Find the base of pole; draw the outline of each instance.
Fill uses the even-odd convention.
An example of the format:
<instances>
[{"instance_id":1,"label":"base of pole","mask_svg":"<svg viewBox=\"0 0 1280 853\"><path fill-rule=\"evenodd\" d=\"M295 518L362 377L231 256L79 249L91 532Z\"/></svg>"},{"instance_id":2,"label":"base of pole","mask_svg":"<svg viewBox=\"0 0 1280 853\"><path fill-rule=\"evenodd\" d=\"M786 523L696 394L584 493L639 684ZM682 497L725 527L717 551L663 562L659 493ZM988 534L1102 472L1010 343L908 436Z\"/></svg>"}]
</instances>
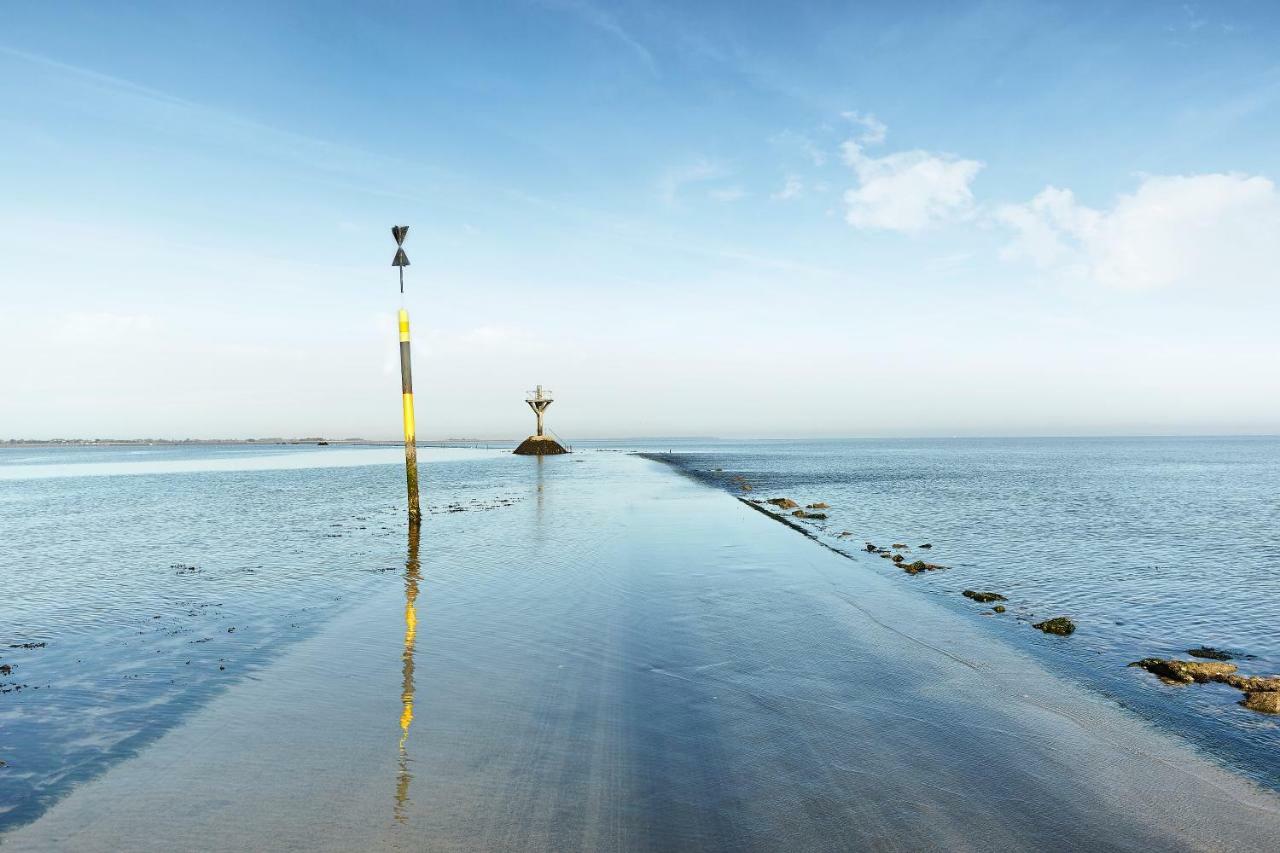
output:
<instances>
[{"instance_id":1,"label":"base of pole","mask_svg":"<svg viewBox=\"0 0 1280 853\"><path fill-rule=\"evenodd\" d=\"M521 443L513 452L518 455L538 456L568 454L567 450L553 438L546 436L530 436Z\"/></svg>"}]
</instances>

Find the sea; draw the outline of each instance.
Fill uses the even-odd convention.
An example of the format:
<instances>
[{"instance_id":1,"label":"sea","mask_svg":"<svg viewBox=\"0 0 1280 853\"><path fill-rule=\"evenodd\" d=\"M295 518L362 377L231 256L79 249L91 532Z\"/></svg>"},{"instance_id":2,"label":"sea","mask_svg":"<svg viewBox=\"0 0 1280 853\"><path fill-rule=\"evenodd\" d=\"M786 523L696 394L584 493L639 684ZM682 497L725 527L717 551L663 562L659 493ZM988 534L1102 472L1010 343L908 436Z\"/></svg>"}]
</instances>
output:
<instances>
[{"instance_id":1,"label":"sea","mask_svg":"<svg viewBox=\"0 0 1280 853\"><path fill-rule=\"evenodd\" d=\"M904 563L922 559L947 569L910 576L883 559L878 568L927 595L972 614L993 632L1154 723L1186 738L1265 785L1280 787L1280 718L1243 709L1238 691L1219 684L1174 689L1130 663L1149 657L1191 658L1187 651L1207 647L1228 653L1243 674L1280 674L1280 437L1146 437L1142 438L1008 438L647 442L651 456L690 476L742 499L790 498L800 506L826 502L825 521L802 520L780 513L825 544L845 552L903 544ZM1045 635L1031 626L1064 615L1078 626L1070 637ZM962 596L966 589L1006 596L1004 615Z\"/></svg>"},{"instance_id":2,"label":"sea","mask_svg":"<svg viewBox=\"0 0 1280 853\"><path fill-rule=\"evenodd\" d=\"M736 499L790 498L800 504L825 503L825 520L789 519L825 546L853 555L870 542L947 567L912 577L885 560L860 560L858 570L878 572L973 619L975 624L1152 723L1187 739L1234 771L1279 790L1280 720L1241 708L1238 692L1221 685L1171 687L1129 664L1139 658L1180 656L1201 645L1225 650L1247 675L1280 672L1280 438L1244 438L759 440L657 439L573 442L575 454L645 454L635 465L665 466ZM0 777L0 830L33 820L74 785L139 751L238 679L252 678L267 662L366 596L404 581L402 451L394 447L203 445L0 449ZM424 448L429 471L428 517L486 519L471 529L500 537L505 510L538 497L506 446ZM1053 616L1068 616L1078 628L1070 637L1047 636L1031 625ZM1003 615L962 596L964 589L998 592L1007 598Z\"/></svg>"}]
</instances>

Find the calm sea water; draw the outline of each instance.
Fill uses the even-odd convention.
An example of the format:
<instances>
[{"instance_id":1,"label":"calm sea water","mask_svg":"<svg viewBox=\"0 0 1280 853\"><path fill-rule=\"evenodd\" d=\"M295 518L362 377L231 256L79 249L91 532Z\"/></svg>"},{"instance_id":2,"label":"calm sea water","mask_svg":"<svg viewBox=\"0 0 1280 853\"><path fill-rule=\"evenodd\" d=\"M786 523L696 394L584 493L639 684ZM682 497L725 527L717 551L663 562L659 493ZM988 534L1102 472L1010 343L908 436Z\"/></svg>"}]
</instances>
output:
<instances>
[{"instance_id":1,"label":"calm sea water","mask_svg":"<svg viewBox=\"0 0 1280 853\"><path fill-rule=\"evenodd\" d=\"M313 633L351 603L403 583L404 537L400 451L394 448L168 447L0 449L0 665L0 798L0 830L30 820L73 785L139 750L227 686L258 671L284 648ZM977 623L1264 782L1274 786L1280 723L1237 706L1238 693L1221 686L1170 688L1125 663L1206 644L1238 652L1245 672L1280 673L1280 439L1136 439L742 442L575 442L580 453L547 473L591 469L574 463L597 451L668 451L675 467L715 488L740 494L734 476L753 483L752 497L784 496L832 506L811 532L836 548L857 549L863 540L934 545L922 555L951 569L911 578L876 559L861 563L969 615ZM503 529L504 512L541 496L526 467L499 450L427 450L430 511L456 555ZM1047 637L1029 627L1029 620L1068 614L1080 628L1071 638ZM998 618L958 594L969 587L1008 595L1009 612ZM333 690L342 690L343 672L333 672Z\"/></svg>"},{"instance_id":2,"label":"calm sea water","mask_svg":"<svg viewBox=\"0 0 1280 853\"><path fill-rule=\"evenodd\" d=\"M1186 656L1186 650L1205 644L1234 652L1242 671L1252 674L1280 674L1280 438L1130 438L1096 439L851 440L735 442L677 441L643 443L692 476L745 498L789 497L802 504L828 502L828 520L805 525L826 543L849 551L867 542L934 546L903 553L950 567L948 571L909 576L885 563L880 570L971 613L1010 641L1032 649L1054 665L1229 761L1257 770L1257 778L1271 778L1280 755L1280 720L1239 707L1239 692L1223 686L1173 688L1126 664L1147 656ZM1079 628L1069 639L1043 635L1029 624L1058 614L1071 617ZM965 588L1006 594L1008 612L1001 617L959 595ZM754 488L744 493L735 478L742 477Z\"/></svg>"},{"instance_id":3,"label":"calm sea water","mask_svg":"<svg viewBox=\"0 0 1280 853\"><path fill-rule=\"evenodd\" d=\"M286 646L312 633L339 609L379 586L396 585L403 567L402 449L216 446L203 447L0 449L0 664L10 668L0 679L0 830L38 815L69 786L136 752L226 685L253 672ZM496 451L424 450L432 494L443 496L426 507L433 514L498 511L525 496L510 487L511 470L495 463L506 455Z\"/></svg>"}]
</instances>

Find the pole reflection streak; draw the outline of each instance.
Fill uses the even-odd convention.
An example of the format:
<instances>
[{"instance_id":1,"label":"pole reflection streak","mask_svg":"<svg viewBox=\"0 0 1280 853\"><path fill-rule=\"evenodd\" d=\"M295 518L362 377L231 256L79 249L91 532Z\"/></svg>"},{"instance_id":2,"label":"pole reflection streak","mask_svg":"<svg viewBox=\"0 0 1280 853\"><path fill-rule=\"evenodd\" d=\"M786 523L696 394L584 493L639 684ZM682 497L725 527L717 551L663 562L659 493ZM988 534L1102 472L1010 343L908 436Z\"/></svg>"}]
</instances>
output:
<instances>
[{"instance_id":1,"label":"pole reflection streak","mask_svg":"<svg viewBox=\"0 0 1280 853\"><path fill-rule=\"evenodd\" d=\"M420 525L415 521L410 521L408 533L408 548L405 569L405 608L404 612L405 630L402 658L402 713L400 719L400 730L397 783L393 814L396 821L402 823L406 821L406 807L409 802L409 791L412 775L409 770L409 760L406 744L413 717L414 689L414 656L417 622L416 604L421 576L419 555Z\"/></svg>"}]
</instances>

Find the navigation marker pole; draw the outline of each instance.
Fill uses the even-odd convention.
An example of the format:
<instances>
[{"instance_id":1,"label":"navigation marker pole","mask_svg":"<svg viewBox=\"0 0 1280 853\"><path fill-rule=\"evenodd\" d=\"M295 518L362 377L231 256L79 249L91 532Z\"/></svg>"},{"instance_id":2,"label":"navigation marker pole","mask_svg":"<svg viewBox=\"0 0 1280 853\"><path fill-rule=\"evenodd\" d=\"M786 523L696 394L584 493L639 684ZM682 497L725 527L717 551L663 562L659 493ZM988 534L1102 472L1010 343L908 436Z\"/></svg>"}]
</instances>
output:
<instances>
[{"instance_id":1,"label":"navigation marker pole","mask_svg":"<svg viewBox=\"0 0 1280 853\"><path fill-rule=\"evenodd\" d=\"M411 367L409 316L403 305L404 283L404 267L411 265L402 245L408 231L408 226L393 226L391 230L398 247L391 265L399 268L401 303L398 318L402 389L402 397L409 521L412 526L421 521L416 445L415 423Z\"/></svg>"}]
</instances>

